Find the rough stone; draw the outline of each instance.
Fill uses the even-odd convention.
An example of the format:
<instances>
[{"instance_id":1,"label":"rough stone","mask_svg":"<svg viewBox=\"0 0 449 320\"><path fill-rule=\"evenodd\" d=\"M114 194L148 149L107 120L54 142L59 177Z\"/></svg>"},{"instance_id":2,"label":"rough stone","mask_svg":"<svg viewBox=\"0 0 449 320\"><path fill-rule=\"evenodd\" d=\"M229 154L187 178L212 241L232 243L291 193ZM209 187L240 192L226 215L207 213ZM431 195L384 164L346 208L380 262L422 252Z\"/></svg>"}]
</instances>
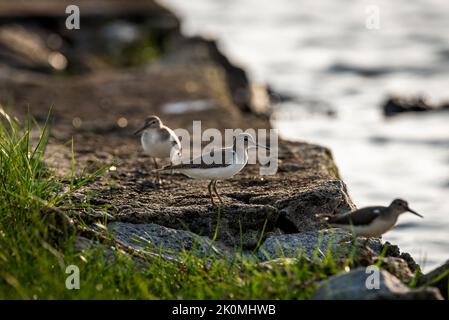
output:
<instances>
[{"instance_id":1,"label":"rough stone","mask_svg":"<svg viewBox=\"0 0 449 320\"><path fill-rule=\"evenodd\" d=\"M442 297L436 288L416 289L410 289L391 274L384 270L380 270L379 277L379 288L368 289L366 285L367 277L373 273L366 273L365 268L359 268L347 273L339 274L328 279L322 282L316 292L312 299L319 300L441 300Z\"/></svg>"},{"instance_id":2,"label":"rough stone","mask_svg":"<svg viewBox=\"0 0 449 320\"><path fill-rule=\"evenodd\" d=\"M424 97L404 97L392 96L387 99L383 104L382 108L385 116L388 117L395 116L402 113L415 112L421 112L438 111L449 110L449 102L442 103L441 105L433 105L427 101Z\"/></svg>"},{"instance_id":3,"label":"rough stone","mask_svg":"<svg viewBox=\"0 0 449 320\"><path fill-rule=\"evenodd\" d=\"M407 263L404 259L397 257L387 257L389 256L381 258L381 267L405 283L409 282L414 276L413 272L410 269ZM379 258L375 258L374 262L378 262Z\"/></svg>"},{"instance_id":4,"label":"rough stone","mask_svg":"<svg viewBox=\"0 0 449 320\"><path fill-rule=\"evenodd\" d=\"M119 262L118 255L120 255L120 259L127 259L134 262L135 271L142 271L149 267L150 259L155 258L159 259L163 258L167 261L175 262L175 259L166 255L164 256L160 254L152 252L146 252L142 255L135 254L136 252L132 247L127 252L113 245L107 245L95 240L90 239L82 236L76 236L74 244L74 249L80 253L80 259L87 261L91 260L102 261L108 264L113 264Z\"/></svg>"},{"instance_id":5,"label":"rough stone","mask_svg":"<svg viewBox=\"0 0 449 320\"><path fill-rule=\"evenodd\" d=\"M385 250L385 256L399 258L403 260L407 263L408 267L412 273L422 274L419 266L414 260L411 256L411 255L407 253L401 252L398 246L392 244L387 241L383 245L382 250Z\"/></svg>"},{"instance_id":6,"label":"rough stone","mask_svg":"<svg viewBox=\"0 0 449 320\"><path fill-rule=\"evenodd\" d=\"M310 260L323 259L328 252L336 259L343 259L348 256L352 249L352 235L341 229L326 229L319 231L311 231L303 233L289 234L269 237L261 246L258 251L258 255L260 259L267 260L285 257L297 257L302 256ZM370 243L372 248L377 251L379 247L374 240Z\"/></svg>"},{"instance_id":7,"label":"rough stone","mask_svg":"<svg viewBox=\"0 0 449 320\"><path fill-rule=\"evenodd\" d=\"M215 246L209 238L202 237L187 231L168 228L154 224L135 224L117 222L108 224L108 229L113 233L114 237L120 244L138 251L147 252L157 252L164 256L177 255L181 253L188 252L202 257L220 254L222 251Z\"/></svg>"},{"instance_id":8,"label":"rough stone","mask_svg":"<svg viewBox=\"0 0 449 320\"><path fill-rule=\"evenodd\" d=\"M116 252L116 248L107 246L96 241L87 238L82 236L76 236L74 244L74 249L82 254L89 254L92 252L97 250L102 252L104 258L107 262L112 263L116 262L117 260Z\"/></svg>"},{"instance_id":9,"label":"rough stone","mask_svg":"<svg viewBox=\"0 0 449 320\"><path fill-rule=\"evenodd\" d=\"M144 211L134 211L133 215L128 212L119 212L116 217L121 221L135 223L156 223L167 227L187 230L200 235L204 235L213 238L216 232L216 239L221 241L232 247L254 248L259 240L263 237L262 231L268 232L274 230L277 217L277 210L270 206L236 204L238 205L225 205L220 209L207 205L191 205L175 207L167 203L167 206L155 206L151 209L147 209Z\"/></svg>"},{"instance_id":10,"label":"rough stone","mask_svg":"<svg viewBox=\"0 0 449 320\"><path fill-rule=\"evenodd\" d=\"M299 189L295 195L286 197L281 197L275 202L274 206L279 209L282 215L296 226L299 232L317 229L318 224L317 220L309 219L310 225L305 223L305 217L313 217L318 214L340 214L356 209L352 203L347 194L346 188L344 184L341 180L325 180L310 188ZM253 199L252 203L258 203L259 199Z\"/></svg>"},{"instance_id":11,"label":"rough stone","mask_svg":"<svg viewBox=\"0 0 449 320\"><path fill-rule=\"evenodd\" d=\"M439 289L441 293L446 300L448 299L449 289L448 287L449 283L449 260L440 266L419 278L417 285L420 286L426 286L430 285Z\"/></svg>"}]
</instances>

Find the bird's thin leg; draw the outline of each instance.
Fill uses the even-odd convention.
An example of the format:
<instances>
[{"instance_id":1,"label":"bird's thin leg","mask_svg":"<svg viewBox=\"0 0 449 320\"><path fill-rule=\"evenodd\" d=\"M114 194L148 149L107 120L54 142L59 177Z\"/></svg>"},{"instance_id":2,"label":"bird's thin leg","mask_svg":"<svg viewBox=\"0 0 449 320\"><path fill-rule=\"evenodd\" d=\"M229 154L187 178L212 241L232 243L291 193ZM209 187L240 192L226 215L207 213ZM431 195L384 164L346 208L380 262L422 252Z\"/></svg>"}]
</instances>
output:
<instances>
[{"instance_id":1,"label":"bird's thin leg","mask_svg":"<svg viewBox=\"0 0 449 320\"><path fill-rule=\"evenodd\" d=\"M158 169L159 169L158 164L156 158L153 158L154 165L156 170L156 183L157 185L161 185L162 183L162 181L160 177Z\"/></svg>"},{"instance_id":2,"label":"bird's thin leg","mask_svg":"<svg viewBox=\"0 0 449 320\"><path fill-rule=\"evenodd\" d=\"M217 191L216 186L217 180L215 180L213 184L213 189L219 200L221 205L223 205L223 202L220 196Z\"/></svg>"},{"instance_id":3,"label":"bird's thin leg","mask_svg":"<svg viewBox=\"0 0 449 320\"><path fill-rule=\"evenodd\" d=\"M211 202L213 206L215 205L212 192L212 185L214 181L215 180L211 180L208 186L209 195L211 200Z\"/></svg>"}]
</instances>

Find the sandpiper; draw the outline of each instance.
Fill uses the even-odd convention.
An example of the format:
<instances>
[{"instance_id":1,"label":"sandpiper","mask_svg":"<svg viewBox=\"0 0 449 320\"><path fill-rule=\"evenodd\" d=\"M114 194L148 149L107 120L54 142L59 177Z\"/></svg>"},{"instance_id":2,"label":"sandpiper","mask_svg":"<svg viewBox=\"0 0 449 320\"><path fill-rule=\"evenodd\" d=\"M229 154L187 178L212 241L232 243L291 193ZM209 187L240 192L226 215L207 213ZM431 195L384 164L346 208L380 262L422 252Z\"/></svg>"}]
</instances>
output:
<instances>
[{"instance_id":1,"label":"sandpiper","mask_svg":"<svg viewBox=\"0 0 449 320\"><path fill-rule=\"evenodd\" d=\"M157 159L170 159L171 163L176 157L180 157L182 149L180 141L173 130L163 124L159 117L154 115L146 118L143 126L134 133L136 135L142 132L141 139L141 143L145 153L152 157L156 171L156 182L159 186L162 181L161 181L158 169Z\"/></svg>"},{"instance_id":2,"label":"sandpiper","mask_svg":"<svg viewBox=\"0 0 449 320\"><path fill-rule=\"evenodd\" d=\"M388 207L380 206L366 207L338 216L330 218L329 222L332 226L341 228L351 231L355 236L370 237L379 237L390 229L394 227L400 214L404 213L408 211L422 218L424 217L409 208L408 204L405 200L399 199L395 199Z\"/></svg>"},{"instance_id":3,"label":"sandpiper","mask_svg":"<svg viewBox=\"0 0 449 320\"><path fill-rule=\"evenodd\" d=\"M204 163L204 156L198 157L187 163L165 167L161 170L175 170L187 176L195 179L210 180L208 187L209 194L212 205L216 205L215 204L212 192L217 196L221 205L223 202L217 191L216 186L217 180L224 180L233 176L242 170L248 162L248 147L262 147L268 149L268 147L259 145L255 142L253 137L247 133L240 133L233 140L233 145L229 147L218 149L213 149L209 155L212 159L216 153L221 153L221 157L222 161L219 163ZM237 143L241 141L244 143ZM251 142L252 146L249 145Z\"/></svg>"}]
</instances>

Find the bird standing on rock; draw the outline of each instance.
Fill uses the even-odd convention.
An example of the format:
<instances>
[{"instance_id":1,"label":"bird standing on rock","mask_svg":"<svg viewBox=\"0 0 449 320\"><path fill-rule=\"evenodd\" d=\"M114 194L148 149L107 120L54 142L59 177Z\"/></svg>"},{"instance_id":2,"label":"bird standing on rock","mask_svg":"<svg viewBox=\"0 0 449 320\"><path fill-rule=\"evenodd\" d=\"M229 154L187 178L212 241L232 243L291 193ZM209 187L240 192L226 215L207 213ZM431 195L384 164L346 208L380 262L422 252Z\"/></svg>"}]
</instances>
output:
<instances>
[{"instance_id":1,"label":"bird standing on rock","mask_svg":"<svg viewBox=\"0 0 449 320\"><path fill-rule=\"evenodd\" d=\"M217 180L222 180L230 178L242 170L248 162L248 147L262 147L268 149L269 147L258 145L250 134L246 133L241 133L235 137L234 137L232 146L225 148L211 150L209 156L214 159L214 154L219 154L221 161L218 163L205 163L203 156L194 159L189 163L185 163L166 167L161 170L175 170L189 177L196 179L210 180L208 187L209 194L212 205L215 205L213 195L214 192L222 205L223 201L217 191L216 186ZM239 144L240 140L243 144Z\"/></svg>"},{"instance_id":2,"label":"bird standing on rock","mask_svg":"<svg viewBox=\"0 0 449 320\"><path fill-rule=\"evenodd\" d=\"M369 237L379 237L392 228L393 228L397 221L399 215L406 212L410 212L422 218L424 217L409 208L408 204L405 200L399 199L395 199L388 207L380 206L366 207L338 216L330 218L328 221L332 226L345 229L351 232L356 236Z\"/></svg>"},{"instance_id":3,"label":"bird standing on rock","mask_svg":"<svg viewBox=\"0 0 449 320\"><path fill-rule=\"evenodd\" d=\"M142 132L141 139L141 143L145 153L152 158L156 169L156 182L159 186L162 182L159 175L157 159L170 159L171 163L176 158L180 158L182 150L180 141L173 130L163 124L159 117L154 115L146 118L143 126L134 133L136 135Z\"/></svg>"}]
</instances>

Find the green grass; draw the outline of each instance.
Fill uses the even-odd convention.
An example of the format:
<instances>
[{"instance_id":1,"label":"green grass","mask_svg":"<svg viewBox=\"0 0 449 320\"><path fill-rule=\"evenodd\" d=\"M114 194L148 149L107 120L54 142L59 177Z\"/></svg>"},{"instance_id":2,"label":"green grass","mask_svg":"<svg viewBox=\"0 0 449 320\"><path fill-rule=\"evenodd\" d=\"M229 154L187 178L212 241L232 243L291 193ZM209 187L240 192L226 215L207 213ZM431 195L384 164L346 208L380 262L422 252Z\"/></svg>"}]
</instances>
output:
<instances>
[{"instance_id":1,"label":"green grass","mask_svg":"<svg viewBox=\"0 0 449 320\"><path fill-rule=\"evenodd\" d=\"M156 257L136 257L116 246L105 232L100 238L102 245L81 253L74 249L75 237L87 226L77 219L71 207L70 196L73 192L85 187L103 172L102 168L89 175L90 170L83 170L80 175L75 175L75 162L72 142L72 173L67 177L59 177L45 165L45 149L48 143L49 131L47 123L42 128L30 120L21 126L0 109L0 299L306 299L312 295L319 281L352 265L350 260L338 264L328 253L322 263L312 263L304 259L299 259L293 263L276 267L264 267L254 263L254 259L240 258L229 259L211 258L199 258L187 253L180 253L175 262ZM68 265L77 265L80 271L80 290L68 290L65 285L68 275L65 271ZM31 139L35 132L39 133L35 139Z\"/></svg>"}]
</instances>

